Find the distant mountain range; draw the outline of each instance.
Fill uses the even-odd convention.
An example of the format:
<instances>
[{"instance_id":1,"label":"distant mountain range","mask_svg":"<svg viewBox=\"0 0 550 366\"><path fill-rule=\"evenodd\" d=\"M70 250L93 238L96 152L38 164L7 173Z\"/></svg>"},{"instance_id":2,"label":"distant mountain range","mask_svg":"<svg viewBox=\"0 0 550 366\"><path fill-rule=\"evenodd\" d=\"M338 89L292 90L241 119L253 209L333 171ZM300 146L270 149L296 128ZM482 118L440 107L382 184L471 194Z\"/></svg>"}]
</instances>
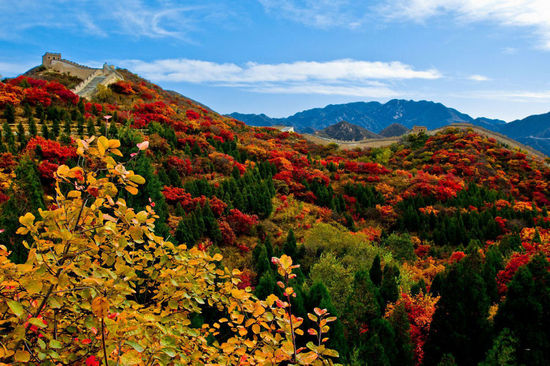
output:
<instances>
[{"instance_id":1,"label":"distant mountain range","mask_svg":"<svg viewBox=\"0 0 550 366\"><path fill-rule=\"evenodd\" d=\"M530 116L524 119L514 121L507 123L503 120L484 118L475 118L439 103L428 101L399 100L395 99L383 104L378 102L359 102L334 105L306 110L285 118L271 118L263 114L249 114L233 113L229 115L250 125L259 126L271 126L278 125L293 126L297 132L306 133L313 133L343 121L356 125L376 134L387 137L381 132L393 124L398 124L409 129L416 125L424 126L431 130L454 123L471 123L505 135L509 137L532 147L550 156L550 113Z\"/></svg>"}]
</instances>

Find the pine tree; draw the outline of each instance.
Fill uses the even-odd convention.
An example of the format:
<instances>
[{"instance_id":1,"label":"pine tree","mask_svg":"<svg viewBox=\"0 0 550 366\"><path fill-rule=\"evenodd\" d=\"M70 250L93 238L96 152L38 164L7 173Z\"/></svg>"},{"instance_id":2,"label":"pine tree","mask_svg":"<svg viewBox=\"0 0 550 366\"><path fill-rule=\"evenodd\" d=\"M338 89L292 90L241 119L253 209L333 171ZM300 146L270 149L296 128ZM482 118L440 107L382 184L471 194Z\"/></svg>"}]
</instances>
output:
<instances>
[{"instance_id":1,"label":"pine tree","mask_svg":"<svg viewBox=\"0 0 550 366\"><path fill-rule=\"evenodd\" d=\"M18 123L17 132L17 138L22 148L25 145L26 141L25 130L23 125L21 121Z\"/></svg>"},{"instance_id":2,"label":"pine tree","mask_svg":"<svg viewBox=\"0 0 550 366\"><path fill-rule=\"evenodd\" d=\"M15 139L12 130L7 120L3 125L2 127L4 139L6 143L10 146L14 145L15 141Z\"/></svg>"},{"instance_id":3,"label":"pine tree","mask_svg":"<svg viewBox=\"0 0 550 366\"><path fill-rule=\"evenodd\" d=\"M5 107L3 116L7 123L10 124L14 124L15 122L15 109L13 105L11 104L6 104Z\"/></svg>"},{"instance_id":4,"label":"pine tree","mask_svg":"<svg viewBox=\"0 0 550 366\"><path fill-rule=\"evenodd\" d=\"M550 276L547 259L541 255L537 255L527 265L520 267L509 284L505 300L499 307L495 320L496 331L503 331L506 327L511 331L518 342L516 353L518 364L535 365L547 364L550 359L550 317L548 313L550 306Z\"/></svg>"},{"instance_id":5,"label":"pine tree","mask_svg":"<svg viewBox=\"0 0 550 366\"><path fill-rule=\"evenodd\" d=\"M84 136L84 131L85 119L83 115L79 113L78 112L76 120L77 126L77 135L81 138L85 137Z\"/></svg>"},{"instance_id":6,"label":"pine tree","mask_svg":"<svg viewBox=\"0 0 550 366\"><path fill-rule=\"evenodd\" d=\"M382 279L382 272L381 265L380 256L377 254L374 259L371 266L369 273L370 278L374 285L378 287L381 285Z\"/></svg>"},{"instance_id":7,"label":"pine tree","mask_svg":"<svg viewBox=\"0 0 550 366\"><path fill-rule=\"evenodd\" d=\"M393 359L398 361L400 366L410 366L414 365L414 359L413 346L411 341L409 320L405 305L402 303L397 305L392 314L389 320L394 332L396 350Z\"/></svg>"},{"instance_id":8,"label":"pine tree","mask_svg":"<svg viewBox=\"0 0 550 366\"><path fill-rule=\"evenodd\" d=\"M456 362L460 365L476 365L483 357L489 346L489 340L490 325L488 320L489 302L484 281L481 273L483 267L480 255L476 252L467 256L448 270L445 275L439 290L441 297L437 304L436 310L433 316L429 334L424 349L425 353L424 360L424 365L436 365L444 354L449 353L456 357Z\"/></svg>"},{"instance_id":9,"label":"pine tree","mask_svg":"<svg viewBox=\"0 0 550 366\"><path fill-rule=\"evenodd\" d=\"M31 113L31 115L28 118L29 131L29 135L32 137L37 136L37 128L36 123L34 118Z\"/></svg>"},{"instance_id":10,"label":"pine tree","mask_svg":"<svg viewBox=\"0 0 550 366\"><path fill-rule=\"evenodd\" d=\"M95 127L91 119L88 119L87 124L87 135L90 136L88 137L95 136L96 132Z\"/></svg>"},{"instance_id":11,"label":"pine tree","mask_svg":"<svg viewBox=\"0 0 550 366\"><path fill-rule=\"evenodd\" d=\"M113 139L118 137L118 131L115 121L111 122L109 127L108 134L109 138Z\"/></svg>"},{"instance_id":12,"label":"pine tree","mask_svg":"<svg viewBox=\"0 0 550 366\"><path fill-rule=\"evenodd\" d=\"M287 238L283 246L283 253L295 259L297 258L297 246L295 237L294 233L292 229L290 229L288 233Z\"/></svg>"},{"instance_id":13,"label":"pine tree","mask_svg":"<svg viewBox=\"0 0 550 366\"><path fill-rule=\"evenodd\" d=\"M137 211L144 210L146 206L154 202L154 208L155 212L159 217L156 222L155 231L156 235L164 234L168 235L169 229L166 224L166 220L168 216L168 208L163 194L162 193L162 186L154 169L149 158L143 154L140 154L136 161L134 172L142 176L145 180L145 184L140 187L137 195L128 195L127 199L127 203Z\"/></svg>"},{"instance_id":14,"label":"pine tree","mask_svg":"<svg viewBox=\"0 0 550 366\"><path fill-rule=\"evenodd\" d=\"M43 138L45 139L49 139L50 135L48 127L44 120L42 120L41 123L41 133Z\"/></svg>"},{"instance_id":15,"label":"pine tree","mask_svg":"<svg viewBox=\"0 0 550 366\"><path fill-rule=\"evenodd\" d=\"M59 136L60 131L60 127L58 118L55 118L52 123L52 127L51 131L52 137L53 139L57 139Z\"/></svg>"},{"instance_id":16,"label":"pine tree","mask_svg":"<svg viewBox=\"0 0 550 366\"><path fill-rule=\"evenodd\" d=\"M399 294L398 282L399 274L399 269L393 265L386 265L384 269L382 282L380 288L380 293L382 301L381 307L382 311L384 311L386 304L397 301Z\"/></svg>"},{"instance_id":17,"label":"pine tree","mask_svg":"<svg viewBox=\"0 0 550 366\"><path fill-rule=\"evenodd\" d=\"M372 321L380 316L380 303L378 290L372 282L367 271L360 270L355 275L351 293L347 300L345 310L343 315L345 319L351 337L359 337L361 327L365 326L369 326Z\"/></svg>"},{"instance_id":18,"label":"pine tree","mask_svg":"<svg viewBox=\"0 0 550 366\"><path fill-rule=\"evenodd\" d=\"M508 328L504 328L495 339L492 347L487 353L486 359L477 366L514 366L518 365L516 357L516 350L518 345L518 341L512 334Z\"/></svg>"},{"instance_id":19,"label":"pine tree","mask_svg":"<svg viewBox=\"0 0 550 366\"><path fill-rule=\"evenodd\" d=\"M69 119L65 119L63 131L65 135L70 136L71 134L71 120Z\"/></svg>"}]
</instances>

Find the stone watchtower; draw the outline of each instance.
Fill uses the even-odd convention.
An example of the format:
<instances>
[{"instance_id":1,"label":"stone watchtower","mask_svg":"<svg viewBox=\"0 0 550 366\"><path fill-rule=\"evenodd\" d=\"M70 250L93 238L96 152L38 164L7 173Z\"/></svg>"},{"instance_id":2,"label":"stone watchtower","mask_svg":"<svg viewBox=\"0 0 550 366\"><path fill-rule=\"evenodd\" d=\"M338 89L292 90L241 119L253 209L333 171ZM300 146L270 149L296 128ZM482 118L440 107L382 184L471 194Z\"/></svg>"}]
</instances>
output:
<instances>
[{"instance_id":1,"label":"stone watchtower","mask_svg":"<svg viewBox=\"0 0 550 366\"><path fill-rule=\"evenodd\" d=\"M51 67L52 61L57 60L57 61L61 60L61 53L52 53L46 52L42 57L42 65L46 67Z\"/></svg>"}]
</instances>

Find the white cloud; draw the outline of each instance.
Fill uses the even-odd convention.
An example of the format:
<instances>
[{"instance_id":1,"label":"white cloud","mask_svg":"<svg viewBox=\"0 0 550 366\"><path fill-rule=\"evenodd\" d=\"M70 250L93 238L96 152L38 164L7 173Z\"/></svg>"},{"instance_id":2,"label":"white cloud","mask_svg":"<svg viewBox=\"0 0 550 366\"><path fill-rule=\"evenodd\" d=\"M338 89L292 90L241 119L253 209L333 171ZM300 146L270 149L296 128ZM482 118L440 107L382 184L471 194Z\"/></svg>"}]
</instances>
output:
<instances>
[{"instance_id":1,"label":"white cloud","mask_svg":"<svg viewBox=\"0 0 550 366\"><path fill-rule=\"evenodd\" d=\"M436 69L418 70L409 65L398 62L375 62L344 59L324 62L300 61L290 63L264 64L249 62L243 65L232 63L218 63L200 60L180 59L165 59L148 62L137 60L120 61L119 64L151 80L161 82L183 82L215 86L232 87L259 93L270 93L340 95L370 97L392 97L398 95L387 83L399 80L421 79L428 80L438 79L443 76Z\"/></svg>"},{"instance_id":2,"label":"white cloud","mask_svg":"<svg viewBox=\"0 0 550 366\"><path fill-rule=\"evenodd\" d=\"M550 90L529 91L525 90L480 90L476 91L470 91L466 93L454 94L454 96L461 98L472 98L505 101L528 103L546 103L550 102Z\"/></svg>"},{"instance_id":3,"label":"white cloud","mask_svg":"<svg viewBox=\"0 0 550 366\"><path fill-rule=\"evenodd\" d=\"M487 77L482 75L477 74L473 74L468 77L469 80L477 81L479 82L491 80Z\"/></svg>"},{"instance_id":4,"label":"white cloud","mask_svg":"<svg viewBox=\"0 0 550 366\"><path fill-rule=\"evenodd\" d=\"M344 59L324 62L306 61L299 61L291 63L265 64L250 62L242 66L232 63L216 63L207 61L184 59L166 59L149 62L137 60L131 60L121 61L121 65L130 68L136 72L154 80L164 81L200 83L207 82L246 83L269 82L301 82L317 80L328 82L360 82L370 80L408 79L437 79L443 77L436 69L416 70L411 66L400 62L375 62Z\"/></svg>"},{"instance_id":5,"label":"white cloud","mask_svg":"<svg viewBox=\"0 0 550 366\"><path fill-rule=\"evenodd\" d=\"M458 20L466 22L485 22L496 23L503 26L518 27L526 27L533 30L540 39L540 47L550 50L550 1L546 0L391 0L380 8L389 19L398 20L407 19L419 22L425 21L426 19L444 14L450 14L456 16Z\"/></svg>"},{"instance_id":6,"label":"white cloud","mask_svg":"<svg viewBox=\"0 0 550 366\"><path fill-rule=\"evenodd\" d=\"M11 39L23 36L25 31L41 28L46 29L62 29L74 32L82 32L88 35L103 37L113 34L121 34L136 37L161 38L174 38L188 40L188 33L199 29L198 24L217 18L229 17L230 11L225 9L225 4L206 3L198 0L185 1L184 7L180 2L172 0L83 0L77 1L59 0L38 1L34 0L0 1L0 11L2 18L0 25L0 38Z\"/></svg>"}]
</instances>

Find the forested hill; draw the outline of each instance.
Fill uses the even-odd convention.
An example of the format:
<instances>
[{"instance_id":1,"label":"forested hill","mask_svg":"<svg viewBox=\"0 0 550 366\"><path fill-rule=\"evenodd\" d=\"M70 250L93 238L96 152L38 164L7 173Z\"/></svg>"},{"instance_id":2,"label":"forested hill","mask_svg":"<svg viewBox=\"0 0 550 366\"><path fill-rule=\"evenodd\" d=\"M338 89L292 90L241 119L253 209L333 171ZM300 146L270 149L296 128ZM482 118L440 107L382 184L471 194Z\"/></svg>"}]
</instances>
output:
<instances>
[{"instance_id":1,"label":"forested hill","mask_svg":"<svg viewBox=\"0 0 550 366\"><path fill-rule=\"evenodd\" d=\"M550 273L550 219L548 215L550 170L544 161L469 131L446 130L433 136L410 135L388 148L342 151L335 145L313 145L298 134L247 125L206 108L121 70L126 79L99 90L92 101L80 99L59 82L22 77L0 83L1 142L0 147L0 240L7 252L0 247L0 310L6 315L0 323L10 362L17 358L81 364L107 359L113 365L122 353L125 360L155 359L162 364L214 361L234 364L249 359L283 363L298 359L291 337L298 346L308 346L302 365L315 357L335 358L336 352L323 352L315 328L325 309L338 318L331 325L326 346L339 352L338 363L353 365L449 365L546 364L550 357ZM66 219L61 203L80 199L93 214L79 207L68 231L80 222L89 226L70 235L53 218ZM89 243L89 248L67 253L60 244L73 240L73 235ZM285 315L290 308L295 322L312 331L291 333ZM71 295L62 296L69 283L82 276ZM93 184L111 177L114 181L98 191ZM221 266L238 269L233 283ZM82 143L76 139L101 135L109 138ZM37 265L45 257L59 272ZM224 255L220 266L204 262L217 257ZM265 301L252 303L246 289ZM113 163L114 159L126 160L126 170ZM289 255L300 268L293 268L284 255ZM144 214L133 215L126 205ZM70 188L79 191L59 197ZM97 214L97 206L110 209ZM103 194L116 197L112 204ZM106 240L116 233L117 241ZM128 224L128 232L118 230Z\"/></svg>"}]
</instances>

